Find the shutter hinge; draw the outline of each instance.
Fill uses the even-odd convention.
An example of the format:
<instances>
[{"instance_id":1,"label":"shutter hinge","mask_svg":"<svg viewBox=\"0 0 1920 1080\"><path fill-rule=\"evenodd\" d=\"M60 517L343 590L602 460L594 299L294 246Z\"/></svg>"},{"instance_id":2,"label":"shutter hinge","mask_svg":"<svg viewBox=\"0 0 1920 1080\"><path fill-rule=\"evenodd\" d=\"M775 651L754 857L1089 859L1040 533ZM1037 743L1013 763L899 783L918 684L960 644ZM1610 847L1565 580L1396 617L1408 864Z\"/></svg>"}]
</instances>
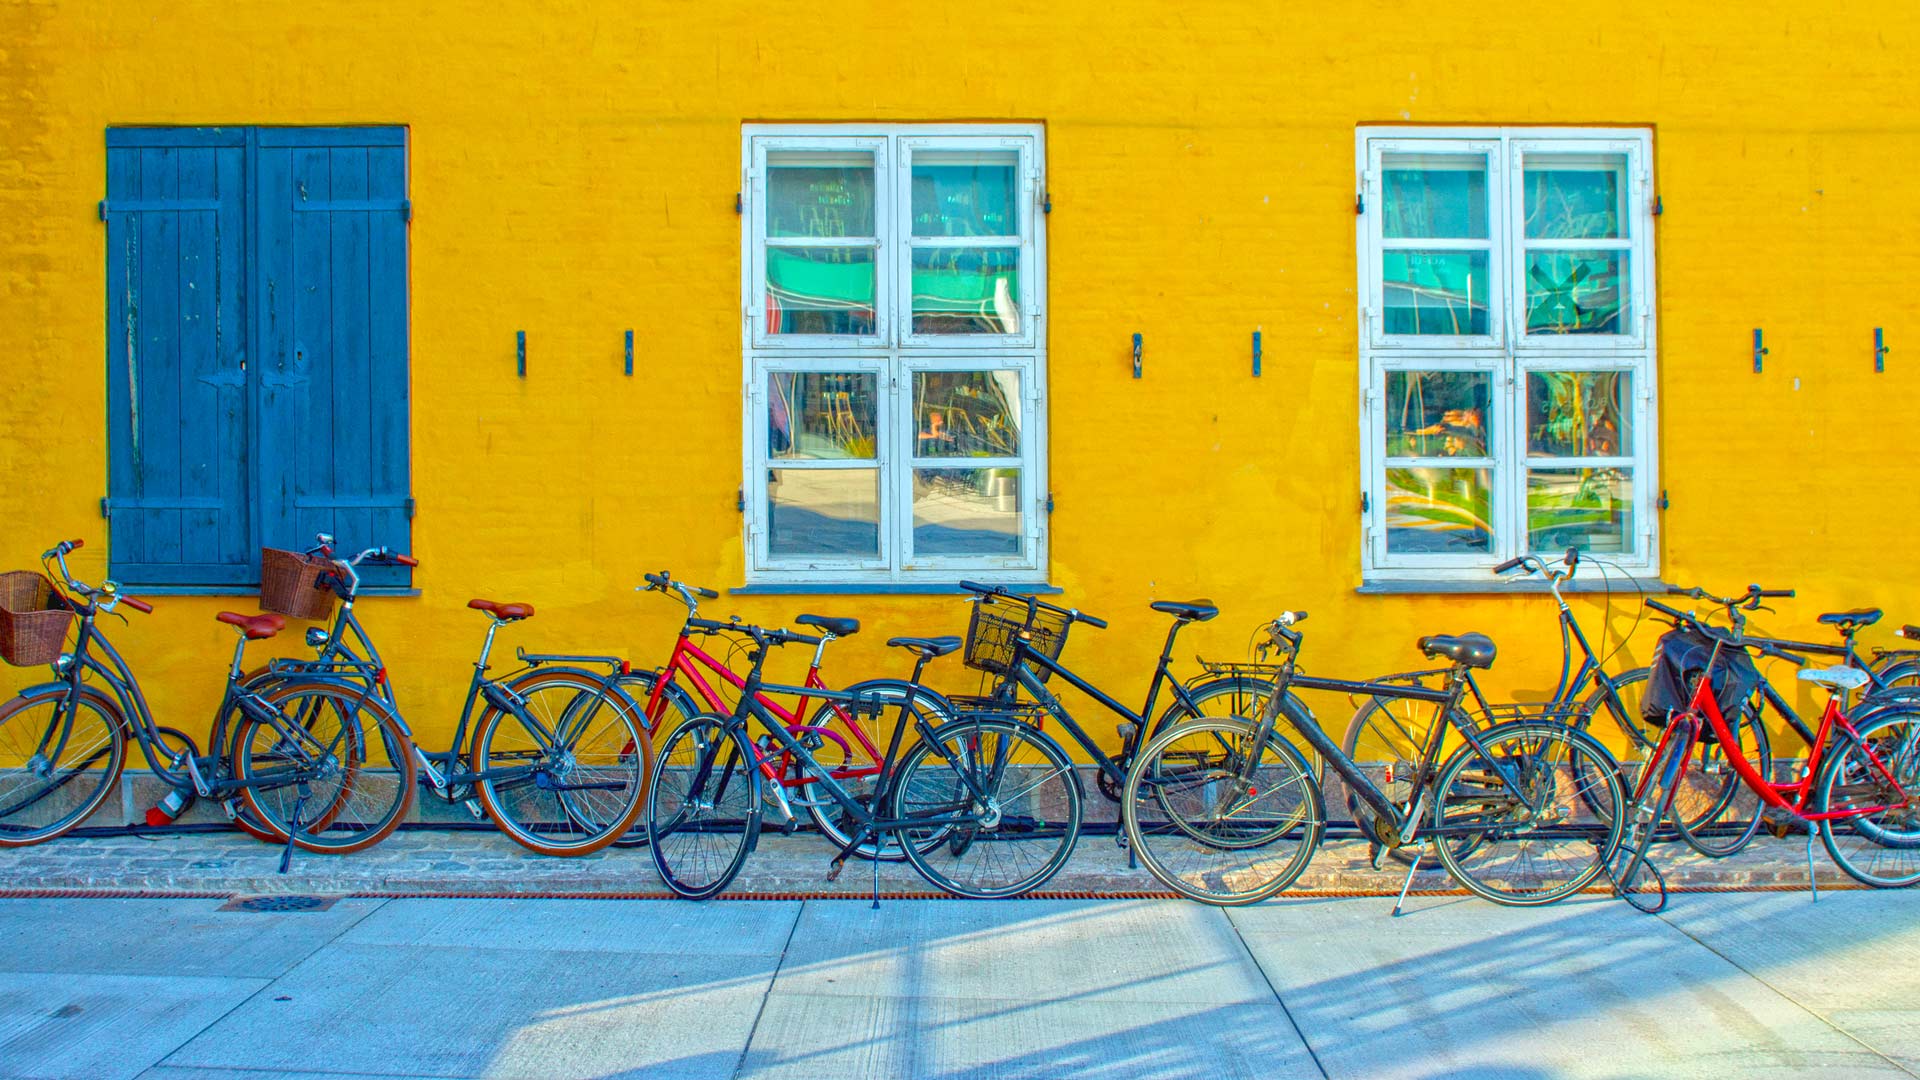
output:
<instances>
[{"instance_id":1,"label":"shutter hinge","mask_svg":"<svg viewBox=\"0 0 1920 1080\"><path fill-rule=\"evenodd\" d=\"M1053 493L1049 492L1046 497L1044 505L1045 512L1050 515L1054 512L1055 506L1055 501Z\"/></svg>"},{"instance_id":2,"label":"shutter hinge","mask_svg":"<svg viewBox=\"0 0 1920 1080\"><path fill-rule=\"evenodd\" d=\"M98 202L98 215L100 220L104 222L108 220L107 200L103 199Z\"/></svg>"},{"instance_id":3,"label":"shutter hinge","mask_svg":"<svg viewBox=\"0 0 1920 1080\"><path fill-rule=\"evenodd\" d=\"M1666 489L1662 489L1660 494L1656 502L1656 507L1662 511L1666 511L1669 507L1670 503L1668 493Z\"/></svg>"},{"instance_id":4,"label":"shutter hinge","mask_svg":"<svg viewBox=\"0 0 1920 1080\"><path fill-rule=\"evenodd\" d=\"M401 200L401 209L403 216L403 222L411 223L411 199Z\"/></svg>"},{"instance_id":5,"label":"shutter hinge","mask_svg":"<svg viewBox=\"0 0 1920 1080\"><path fill-rule=\"evenodd\" d=\"M111 518L111 503L109 497L102 497L99 501L100 516L103 518Z\"/></svg>"},{"instance_id":6,"label":"shutter hinge","mask_svg":"<svg viewBox=\"0 0 1920 1080\"><path fill-rule=\"evenodd\" d=\"M403 506L403 511L405 516L408 520L412 520L415 516L416 510L416 502L414 498L410 496L404 499Z\"/></svg>"},{"instance_id":7,"label":"shutter hinge","mask_svg":"<svg viewBox=\"0 0 1920 1080\"><path fill-rule=\"evenodd\" d=\"M1663 215L1663 202L1661 196L1656 193L1653 200L1651 214L1656 217Z\"/></svg>"},{"instance_id":8,"label":"shutter hinge","mask_svg":"<svg viewBox=\"0 0 1920 1080\"><path fill-rule=\"evenodd\" d=\"M1366 211L1366 206L1364 192L1356 193L1355 204L1355 212L1356 216L1364 215Z\"/></svg>"},{"instance_id":9,"label":"shutter hinge","mask_svg":"<svg viewBox=\"0 0 1920 1080\"><path fill-rule=\"evenodd\" d=\"M744 484L736 490L736 512L744 514L746 510L746 505L744 497Z\"/></svg>"},{"instance_id":10,"label":"shutter hinge","mask_svg":"<svg viewBox=\"0 0 1920 1080\"><path fill-rule=\"evenodd\" d=\"M735 200L734 211L737 215L743 215L744 211L744 203L742 193L737 191Z\"/></svg>"},{"instance_id":11,"label":"shutter hinge","mask_svg":"<svg viewBox=\"0 0 1920 1080\"><path fill-rule=\"evenodd\" d=\"M1041 209L1043 214L1050 215L1052 206L1051 199L1051 195L1050 190L1042 193Z\"/></svg>"},{"instance_id":12,"label":"shutter hinge","mask_svg":"<svg viewBox=\"0 0 1920 1080\"><path fill-rule=\"evenodd\" d=\"M1369 493L1363 490L1361 494L1360 506L1363 514L1370 513L1370 497Z\"/></svg>"}]
</instances>

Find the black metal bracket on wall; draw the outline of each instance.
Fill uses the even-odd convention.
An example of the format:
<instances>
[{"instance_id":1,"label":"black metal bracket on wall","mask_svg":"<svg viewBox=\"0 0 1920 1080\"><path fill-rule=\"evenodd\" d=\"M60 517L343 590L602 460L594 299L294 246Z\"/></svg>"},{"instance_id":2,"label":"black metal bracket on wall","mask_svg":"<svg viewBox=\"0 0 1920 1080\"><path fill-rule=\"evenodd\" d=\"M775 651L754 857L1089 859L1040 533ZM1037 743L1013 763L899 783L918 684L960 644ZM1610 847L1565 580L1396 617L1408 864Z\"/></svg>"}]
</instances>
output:
<instances>
[{"instance_id":1,"label":"black metal bracket on wall","mask_svg":"<svg viewBox=\"0 0 1920 1080\"><path fill-rule=\"evenodd\" d=\"M1879 373L1884 373L1884 356L1892 350L1885 343L1883 328L1876 327L1874 331L1874 372Z\"/></svg>"},{"instance_id":2,"label":"black metal bracket on wall","mask_svg":"<svg viewBox=\"0 0 1920 1080\"><path fill-rule=\"evenodd\" d=\"M1143 369L1143 335L1137 332L1132 335L1132 374L1134 379L1142 379Z\"/></svg>"},{"instance_id":3,"label":"black metal bracket on wall","mask_svg":"<svg viewBox=\"0 0 1920 1080\"><path fill-rule=\"evenodd\" d=\"M1257 378L1262 376L1262 334L1260 330L1255 330L1252 334L1252 376Z\"/></svg>"},{"instance_id":4,"label":"black metal bracket on wall","mask_svg":"<svg viewBox=\"0 0 1920 1080\"><path fill-rule=\"evenodd\" d=\"M634 333L633 329L626 329L624 340L624 374L632 377L634 365Z\"/></svg>"},{"instance_id":5,"label":"black metal bracket on wall","mask_svg":"<svg viewBox=\"0 0 1920 1080\"><path fill-rule=\"evenodd\" d=\"M1759 328L1755 328L1752 333L1752 372L1758 374L1763 372L1763 359L1770 351L1763 346L1763 331Z\"/></svg>"},{"instance_id":6,"label":"black metal bracket on wall","mask_svg":"<svg viewBox=\"0 0 1920 1080\"><path fill-rule=\"evenodd\" d=\"M516 332L517 373L520 378L526 377L526 332L522 330Z\"/></svg>"}]
</instances>

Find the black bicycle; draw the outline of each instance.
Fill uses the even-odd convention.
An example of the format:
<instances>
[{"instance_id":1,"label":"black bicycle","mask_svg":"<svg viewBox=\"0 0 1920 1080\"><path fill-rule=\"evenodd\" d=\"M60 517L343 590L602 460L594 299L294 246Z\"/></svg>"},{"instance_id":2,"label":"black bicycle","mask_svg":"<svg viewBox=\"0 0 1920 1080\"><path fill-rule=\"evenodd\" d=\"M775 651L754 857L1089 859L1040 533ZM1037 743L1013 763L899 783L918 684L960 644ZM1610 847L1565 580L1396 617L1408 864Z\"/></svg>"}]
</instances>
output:
<instances>
[{"instance_id":1,"label":"black bicycle","mask_svg":"<svg viewBox=\"0 0 1920 1080\"><path fill-rule=\"evenodd\" d=\"M1131 845L1158 880L1183 896L1217 905L1250 904L1277 894L1300 877L1326 832L1325 799L1319 783L1288 741L1279 737L1282 722L1314 747L1357 797L1356 825L1372 844L1376 865L1381 852L1425 840L1455 880L1476 894L1501 904L1531 906L1554 902L1586 887L1603 873L1620 835L1625 794L1612 756L1597 740L1541 711L1481 729L1460 708L1472 671L1492 666L1495 643L1479 634L1422 637L1417 644L1426 657L1448 661L1444 687L1305 676L1297 670L1303 612L1288 612L1265 628L1280 659L1270 670L1277 689L1259 719L1192 719L1165 730L1146 745L1128 773L1121 812ZM1318 690L1425 702L1435 713L1417 757L1384 775L1385 787L1341 749L1292 698L1292 690ZM1416 857L1406 879L1409 887L1421 858Z\"/></svg>"}]
</instances>

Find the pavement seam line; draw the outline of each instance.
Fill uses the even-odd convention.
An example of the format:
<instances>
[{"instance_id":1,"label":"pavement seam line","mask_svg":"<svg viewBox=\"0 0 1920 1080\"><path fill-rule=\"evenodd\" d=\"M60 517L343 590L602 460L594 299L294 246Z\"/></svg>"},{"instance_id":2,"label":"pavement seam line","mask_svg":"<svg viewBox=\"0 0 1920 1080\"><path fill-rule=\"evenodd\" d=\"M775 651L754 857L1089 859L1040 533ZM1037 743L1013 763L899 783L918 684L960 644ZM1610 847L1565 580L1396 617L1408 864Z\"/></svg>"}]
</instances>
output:
<instances>
[{"instance_id":1,"label":"pavement seam line","mask_svg":"<svg viewBox=\"0 0 1920 1080\"><path fill-rule=\"evenodd\" d=\"M774 970L770 978L734 1069L730 1075L735 1080L742 1076L758 1029L778 980L808 902L803 900L797 904L794 919Z\"/></svg>"},{"instance_id":2,"label":"pavement seam line","mask_svg":"<svg viewBox=\"0 0 1920 1080\"><path fill-rule=\"evenodd\" d=\"M1814 1018L1834 1032L1842 1035L1906 1075L1920 1077L1915 1071L1854 1033L1774 984L1762 975L1748 968L1670 919L1663 913L1657 913L1655 917L1747 976Z\"/></svg>"},{"instance_id":3,"label":"pavement seam line","mask_svg":"<svg viewBox=\"0 0 1920 1080\"><path fill-rule=\"evenodd\" d=\"M1249 960L1260 974L1263 981L1286 1017L1322 1078L1330 1078L1330 1074L1263 966L1251 949L1230 910L1222 909L1220 913L1234 933L1238 942Z\"/></svg>"}]
</instances>

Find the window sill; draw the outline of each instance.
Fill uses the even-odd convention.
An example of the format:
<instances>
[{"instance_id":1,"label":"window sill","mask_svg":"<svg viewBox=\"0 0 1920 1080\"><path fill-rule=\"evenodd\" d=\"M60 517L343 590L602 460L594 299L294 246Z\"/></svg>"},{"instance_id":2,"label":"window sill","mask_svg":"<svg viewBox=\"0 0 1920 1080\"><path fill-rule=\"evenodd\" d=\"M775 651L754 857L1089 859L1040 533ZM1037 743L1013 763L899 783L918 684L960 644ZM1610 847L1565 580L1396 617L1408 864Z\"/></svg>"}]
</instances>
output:
<instances>
[{"instance_id":1,"label":"window sill","mask_svg":"<svg viewBox=\"0 0 1920 1080\"><path fill-rule=\"evenodd\" d=\"M954 584L938 583L822 583L754 583L727 589L730 595L965 595L969 592ZM1065 592L1061 587L1043 583L995 583L1017 595L1056 595Z\"/></svg>"},{"instance_id":2,"label":"window sill","mask_svg":"<svg viewBox=\"0 0 1920 1080\"><path fill-rule=\"evenodd\" d=\"M1359 595L1407 595L1430 594L1481 595L1547 594L1550 584L1536 574L1515 580L1413 579L1371 581L1362 584L1354 590ZM1568 595L1618 593L1662 594L1669 590L1669 584L1657 578L1612 577L1603 581L1597 576L1579 577L1562 585L1561 592Z\"/></svg>"},{"instance_id":3,"label":"window sill","mask_svg":"<svg viewBox=\"0 0 1920 1080\"><path fill-rule=\"evenodd\" d=\"M242 596L257 597L260 592L258 586L201 586L174 584L143 586L138 584L121 582L117 583L124 592L137 597L156 596ZM418 587L384 586L363 586L357 594L362 597L417 597L423 594Z\"/></svg>"}]
</instances>

